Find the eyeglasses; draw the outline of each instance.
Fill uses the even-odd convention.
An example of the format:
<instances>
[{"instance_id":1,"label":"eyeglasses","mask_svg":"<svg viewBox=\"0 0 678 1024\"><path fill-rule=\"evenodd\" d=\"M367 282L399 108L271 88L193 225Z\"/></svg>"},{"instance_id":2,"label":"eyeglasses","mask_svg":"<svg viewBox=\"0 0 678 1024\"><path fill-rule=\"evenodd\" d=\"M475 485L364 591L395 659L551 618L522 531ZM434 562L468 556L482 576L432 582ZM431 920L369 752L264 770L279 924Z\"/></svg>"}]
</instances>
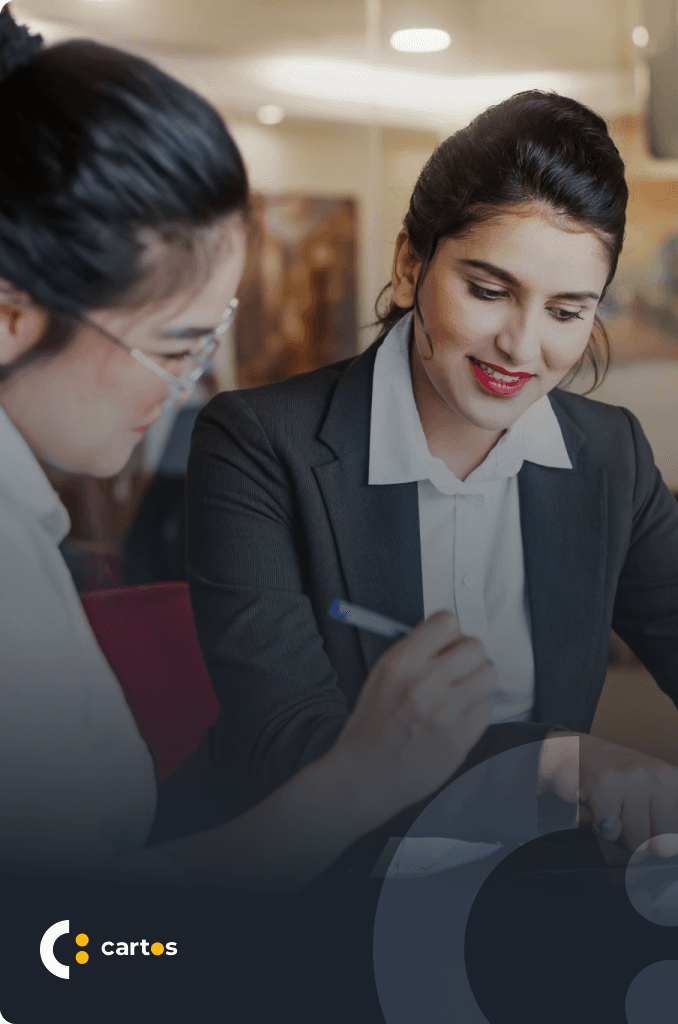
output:
<instances>
[{"instance_id":1,"label":"eyeglasses","mask_svg":"<svg viewBox=\"0 0 678 1024\"><path fill-rule=\"evenodd\" d=\"M179 373L169 372L156 361L157 358L169 358L160 356L155 358L137 348L131 349L115 336L85 315L76 318L82 323L89 326L126 351L139 362L164 380L172 389L170 398L176 401L187 398L193 390L197 382L212 365L214 356L224 335L231 326L237 313L239 302L235 297L228 305L227 314L214 331L207 335L195 349L176 360L179 366ZM189 370L184 369L188 363L193 364Z\"/></svg>"}]
</instances>

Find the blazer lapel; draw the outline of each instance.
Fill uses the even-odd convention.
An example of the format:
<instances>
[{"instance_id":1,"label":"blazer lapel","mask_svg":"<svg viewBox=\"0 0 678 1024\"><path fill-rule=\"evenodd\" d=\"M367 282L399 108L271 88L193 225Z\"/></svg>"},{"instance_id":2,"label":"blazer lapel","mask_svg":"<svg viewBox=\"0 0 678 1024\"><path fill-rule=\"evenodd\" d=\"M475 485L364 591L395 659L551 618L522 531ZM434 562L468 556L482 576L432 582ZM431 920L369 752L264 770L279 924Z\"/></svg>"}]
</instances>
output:
<instances>
[{"instance_id":1,"label":"blazer lapel","mask_svg":"<svg viewBox=\"0 0 678 1024\"><path fill-rule=\"evenodd\" d=\"M532 630L538 715L542 721L567 723L577 711L591 702L590 663L598 642L602 621L607 535L607 478L604 470L589 466L580 454L586 437L551 397L573 465L570 471L525 462L518 476L526 587ZM347 591L335 596L389 616L410 626L424 618L417 484L368 485L369 446L372 376L377 347L373 345L342 371L318 439L336 456L315 465L314 471L331 524ZM359 637L368 670L393 641L359 630Z\"/></svg>"},{"instance_id":2,"label":"blazer lapel","mask_svg":"<svg viewBox=\"0 0 678 1024\"><path fill-rule=\"evenodd\" d=\"M532 632L538 717L541 721L566 724L591 703L590 668L599 641L602 621L607 542L607 477L604 469L587 466L579 451L585 440L584 435L553 402L573 466L571 470L546 467L526 462L519 473L519 489L526 586Z\"/></svg>"},{"instance_id":3,"label":"blazer lapel","mask_svg":"<svg viewBox=\"0 0 678 1024\"><path fill-rule=\"evenodd\" d=\"M368 484L370 419L372 378L376 346L372 346L343 371L319 437L337 457L313 468L332 528L346 585L346 593L335 596L393 618L407 625L415 625L423 616L423 603L417 483L384 486ZM393 641L359 630L359 637L368 670Z\"/></svg>"}]
</instances>

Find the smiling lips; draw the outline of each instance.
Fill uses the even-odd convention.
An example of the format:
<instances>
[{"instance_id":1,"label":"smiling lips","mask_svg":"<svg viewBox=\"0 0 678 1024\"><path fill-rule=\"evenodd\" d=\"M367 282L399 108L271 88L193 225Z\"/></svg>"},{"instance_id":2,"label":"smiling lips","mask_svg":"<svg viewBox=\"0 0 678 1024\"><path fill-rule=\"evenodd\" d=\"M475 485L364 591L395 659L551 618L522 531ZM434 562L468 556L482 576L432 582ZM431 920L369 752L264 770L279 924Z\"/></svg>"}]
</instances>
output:
<instances>
[{"instance_id":1,"label":"smiling lips","mask_svg":"<svg viewBox=\"0 0 678 1024\"><path fill-rule=\"evenodd\" d=\"M493 394L503 396L511 396L521 391L533 375L526 373L511 373L500 367L479 361L473 357L469 357L471 368L476 378L484 389Z\"/></svg>"}]
</instances>

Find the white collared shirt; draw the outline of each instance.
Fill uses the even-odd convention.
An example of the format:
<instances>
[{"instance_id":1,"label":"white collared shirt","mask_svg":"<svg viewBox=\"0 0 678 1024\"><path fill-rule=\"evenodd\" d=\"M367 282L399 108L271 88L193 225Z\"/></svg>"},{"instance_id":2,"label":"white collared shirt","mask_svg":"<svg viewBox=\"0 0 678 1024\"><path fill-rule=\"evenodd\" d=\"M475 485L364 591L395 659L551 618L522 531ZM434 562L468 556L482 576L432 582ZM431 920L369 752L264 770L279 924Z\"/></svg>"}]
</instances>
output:
<instances>
[{"instance_id":1,"label":"white collared shirt","mask_svg":"<svg viewBox=\"0 0 678 1024\"><path fill-rule=\"evenodd\" d=\"M528 605L526 597L517 474L525 461L562 469L572 468L560 427L547 396L540 398L519 417L484 460L464 481L460 481L441 460L430 454L414 398L408 352L412 320L410 312L393 328L378 350L374 369L370 433L369 484L396 484L417 481L425 618L444 608L455 615L464 634L479 639L495 669L499 683L493 697L493 722L529 721L534 703L534 667Z\"/></svg>"},{"instance_id":2,"label":"white collared shirt","mask_svg":"<svg viewBox=\"0 0 678 1024\"><path fill-rule=\"evenodd\" d=\"M108 866L117 856L143 846L155 812L156 786L152 759L118 683L93 636L74 585L58 546L70 529L68 515L28 445L0 405L0 713L0 866L42 869L97 871Z\"/></svg>"}]
</instances>

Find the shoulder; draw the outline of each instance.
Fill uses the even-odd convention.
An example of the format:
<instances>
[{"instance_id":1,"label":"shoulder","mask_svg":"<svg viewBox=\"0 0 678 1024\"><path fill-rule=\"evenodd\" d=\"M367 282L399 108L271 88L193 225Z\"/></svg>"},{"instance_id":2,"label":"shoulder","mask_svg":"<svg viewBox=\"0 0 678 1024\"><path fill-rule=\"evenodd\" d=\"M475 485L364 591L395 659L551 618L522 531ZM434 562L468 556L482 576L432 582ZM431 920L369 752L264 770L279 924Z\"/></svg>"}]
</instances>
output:
<instances>
[{"instance_id":1,"label":"shoulder","mask_svg":"<svg viewBox=\"0 0 678 1024\"><path fill-rule=\"evenodd\" d=\"M349 359L322 367L275 383L247 389L242 389L216 396L214 402L215 406L223 405L244 404L260 418L266 419L273 416L277 419L294 417L297 421L300 415L311 420L322 414L331 398L345 370L356 362L357 356Z\"/></svg>"},{"instance_id":2,"label":"shoulder","mask_svg":"<svg viewBox=\"0 0 678 1024\"><path fill-rule=\"evenodd\" d=\"M51 635L52 640L63 630L66 618L65 607L71 598L66 581L71 579L64 563L63 572L59 572L62 559L57 545L43 532L32 511L21 505L12 493L0 486L0 553L3 569L0 579L0 625L3 653L7 653L8 648L19 649L28 642L31 637Z\"/></svg>"},{"instance_id":3,"label":"shoulder","mask_svg":"<svg viewBox=\"0 0 678 1024\"><path fill-rule=\"evenodd\" d=\"M548 395L560 425L569 450L575 447L583 452L589 460L615 463L626 458L635 461L639 441L647 443L639 423L635 416L625 408L598 401L592 398L556 389Z\"/></svg>"},{"instance_id":4,"label":"shoulder","mask_svg":"<svg viewBox=\"0 0 678 1024\"><path fill-rule=\"evenodd\" d=\"M265 439L273 448L283 447L300 453L316 443L335 397L345 392L370 398L375 351L372 347L359 355L279 382L254 388L224 392L216 396L201 412L197 421L193 439L194 446L208 446L217 436L230 437L238 443Z\"/></svg>"},{"instance_id":5,"label":"shoulder","mask_svg":"<svg viewBox=\"0 0 678 1024\"><path fill-rule=\"evenodd\" d=\"M14 492L0 483L0 547L3 559L3 569L7 568L8 562L21 564L31 560L35 563L35 552L36 544L34 535L33 518L28 509L18 500ZM2 577L6 577L5 570Z\"/></svg>"},{"instance_id":6,"label":"shoulder","mask_svg":"<svg viewBox=\"0 0 678 1024\"><path fill-rule=\"evenodd\" d=\"M628 419L631 414L624 408L596 400L588 396L583 396L557 389L548 394L552 404L557 412L561 410L583 430L598 428L602 425L617 426L621 428L628 424Z\"/></svg>"}]
</instances>

